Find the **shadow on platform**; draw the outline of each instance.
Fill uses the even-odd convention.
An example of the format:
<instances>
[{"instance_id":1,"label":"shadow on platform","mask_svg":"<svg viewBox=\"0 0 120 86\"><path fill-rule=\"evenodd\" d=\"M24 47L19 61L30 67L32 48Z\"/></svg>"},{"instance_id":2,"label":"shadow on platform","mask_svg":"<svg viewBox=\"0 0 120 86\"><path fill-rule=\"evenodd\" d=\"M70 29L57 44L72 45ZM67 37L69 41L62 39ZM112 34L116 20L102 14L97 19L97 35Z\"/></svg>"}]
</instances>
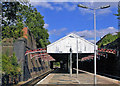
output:
<instances>
[{"instance_id":1,"label":"shadow on platform","mask_svg":"<svg viewBox=\"0 0 120 86\"><path fill-rule=\"evenodd\" d=\"M55 70L51 73L61 73L68 74L71 73L67 71L69 70L59 69L61 68L58 68L54 69ZM75 74L76 72L76 70L72 70L72 73ZM79 75L81 73L86 73L84 72L79 71Z\"/></svg>"}]
</instances>

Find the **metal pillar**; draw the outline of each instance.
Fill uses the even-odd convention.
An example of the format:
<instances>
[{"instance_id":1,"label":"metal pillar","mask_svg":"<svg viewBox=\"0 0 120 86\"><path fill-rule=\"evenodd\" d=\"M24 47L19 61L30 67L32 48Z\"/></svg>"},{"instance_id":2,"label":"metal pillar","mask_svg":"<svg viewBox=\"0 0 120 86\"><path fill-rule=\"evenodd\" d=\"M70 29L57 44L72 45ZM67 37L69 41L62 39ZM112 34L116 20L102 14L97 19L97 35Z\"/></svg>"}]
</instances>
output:
<instances>
[{"instance_id":1,"label":"metal pillar","mask_svg":"<svg viewBox=\"0 0 120 86\"><path fill-rule=\"evenodd\" d=\"M96 17L95 10L97 9L94 9L94 83L96 84L97 83L96 72Z\"/></svg>"},{"instance_id":2,"label":"metal pillar","mask_svg":"<svg viewBox=\"0 0 120 86\"><path fill-rule=\"evenodd\" d=\"M72 78L72 49L70 47L70 75Z\"/></svg>"},{"instance_id":3,"label":"metal pillar","mask_svg":"<svg viewBox=\"0 0 120 86\"><path fill-rule=\"evenodd\" d=\"M77 69L76 73L77 71L76 75L77 73L76 77L78 77L78 37L76 42L77 44L76 49L77 47L77 65L76 63L77 67Z\"/></svg>"}]
</instances>

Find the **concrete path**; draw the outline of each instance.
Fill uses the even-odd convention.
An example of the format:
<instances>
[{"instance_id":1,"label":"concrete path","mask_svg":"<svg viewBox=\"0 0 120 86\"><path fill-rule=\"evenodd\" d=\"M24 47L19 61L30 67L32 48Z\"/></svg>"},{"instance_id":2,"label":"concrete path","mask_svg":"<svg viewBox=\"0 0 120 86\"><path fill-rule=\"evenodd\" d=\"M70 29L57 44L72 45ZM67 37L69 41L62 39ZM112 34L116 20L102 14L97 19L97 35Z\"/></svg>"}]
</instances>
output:
<instances>
[{"instance_id":1,"label":"concrete path","mask_svg":"<svg viewBox=\"0 0 120 86\"><path fill-rule=\"evenodd\" d=\"M70 75L71 74L65 73L52 73L47 76L42 80L39 82L38 82L36 86L42 84L40 85L45 84L57 84L55 85L64 84L92 84L93 86L94 82L94 75L91 73L85 71L79 70L80 72L77 78L76 75L77 74L72 74L72 78ZM108 83L108 86L120 86L120 85L117 81L117 80L110 79L105 77L103 77L99 75L97 77L97 84L106 84L107 85Z\"/></svg>"}]
</instances>

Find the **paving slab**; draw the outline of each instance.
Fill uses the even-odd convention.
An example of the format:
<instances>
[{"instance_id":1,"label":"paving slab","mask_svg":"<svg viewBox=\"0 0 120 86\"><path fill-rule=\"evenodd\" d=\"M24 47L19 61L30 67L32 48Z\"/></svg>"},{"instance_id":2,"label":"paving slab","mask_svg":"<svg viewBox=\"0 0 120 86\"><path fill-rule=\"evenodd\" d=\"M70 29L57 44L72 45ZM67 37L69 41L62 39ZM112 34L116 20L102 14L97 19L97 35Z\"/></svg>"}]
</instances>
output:
<instances>
[{"instance_id":1,"label":"paving slab","mask_svg":"<svg viewBox=\"0 0 120 86\"><path fill-rule=\"evenodd\" d=\"M70 75L71 74L65 73L52 73L47 76L42 80L39 82L38 82L36 86L42 84L40 85L45 84L50 84L48 85L53 84L59 85L62 84L77 84L75 85L82 84L89 84L93 85L94 83L94 74L91 74L84 71L83 73L83 70L81 74L80 72L77 78L76 75L77 74L72 74L72 78ZM115 84L115 86L120 86L120 85L115 83L115 82L110 80L110 79L98 76L97 77L97 84L102 84L100 85L105 84L109 86L113 84Z\"/></svg>"}]
</instances>

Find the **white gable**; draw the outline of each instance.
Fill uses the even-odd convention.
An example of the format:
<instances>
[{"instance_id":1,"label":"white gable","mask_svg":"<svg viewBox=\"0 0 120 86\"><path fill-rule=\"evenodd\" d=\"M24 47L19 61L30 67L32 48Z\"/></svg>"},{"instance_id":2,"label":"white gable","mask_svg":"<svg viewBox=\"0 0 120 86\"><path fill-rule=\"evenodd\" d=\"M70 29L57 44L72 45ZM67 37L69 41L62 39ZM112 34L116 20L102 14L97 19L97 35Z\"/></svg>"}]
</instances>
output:
<instances>
[{"instance_id":1,"label":"white gable","mask_svg":"<svg viewBox=\"0 0 120 86\"><path fill-rule=\"evenodd\" d=\"M73 53L77 53L77 38L78 40L78 52L81 53L94 53L94 44L88 41L83 38L82 38L79 36L73 33L70 34L62 38L51 44L47 46L47 53L70 53L70 48L72 48Z\"/></svg>"}]
</instances>

